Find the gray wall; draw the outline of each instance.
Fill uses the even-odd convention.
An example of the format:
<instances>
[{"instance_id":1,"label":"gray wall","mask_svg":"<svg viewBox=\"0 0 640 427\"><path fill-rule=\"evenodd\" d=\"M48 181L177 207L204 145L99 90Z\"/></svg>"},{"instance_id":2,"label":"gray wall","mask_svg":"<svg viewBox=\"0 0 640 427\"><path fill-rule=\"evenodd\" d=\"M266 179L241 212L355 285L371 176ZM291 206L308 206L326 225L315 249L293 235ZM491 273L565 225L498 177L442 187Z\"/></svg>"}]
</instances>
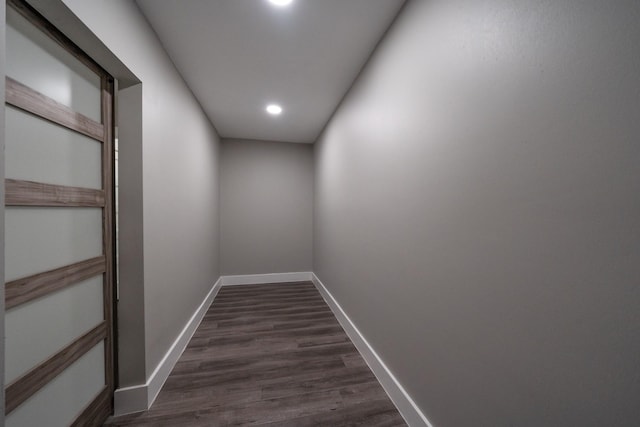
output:
<instances>
[{"instance_id":1,"label":"gray wall","mask_svg":"<svg viewBox=\"0 0 640 427\"><path fill-rule=\"evenodd\" d=\"M238 140L223 140L221 153L220 228L221 271L223 275L312 271L313 164L313 147L307 144Z\"/></svg>"},{"instance_id":2,"label":"gray wall","mask_svg":"<svg viewBox=\"0 0 640 427\"><path fill-rule=\"evenodd\" d=\"M121 303L130 316L120 321L119 327L122 332L121 348L131 346L126 360L120 359L121 364L132 363L128 368L122 368L121 386L139 384L150 376L219 276L218 259L218 207L219 139L217 133L168 57L154 33L134 3L128 0L63 0L65 4L142 83L141 87L125 90L121 96L141 103L141 129L135 127L138 116L128 117L132 121L121 129L119 167L129 169L120 176L121 216L132 215L124 227L143 227L130 234L120 231L122 263L129 261L128 283L121 282L121 288L129 286L137 289L121 289L121 297L130 299ZM125 332L128 327L144 330L144 338ZM145 327L136 323L141 317ZM137 163L138 173L131 169ZM136 270L132 263L139 263Z\"/></svg>"},{"instance_id":3,"label":"gray wall","mask_svg":"<svg viewBox=\"0 0 640 427\"><path fill-rule=\"evenodd\" d=\"M640 54L640 3L636 1L416 0L409 2L316 144L314 270L435 426L631 426L640 423L640 309Z\"/></svg>"},{"instance_id":4,"label":"gray wall","mask_svg":"<svg viewBox=\"0 0 640 427\"><path fill-rule=\"evenodd\" d=\"M146 336L145 327L144 239L143 168L143 116L142 112L143 84L138 84L118 91L116 98L116 121L118 125L118 261L119 298L117 318L118 324L118 373L120 381L119 386L123 387L146 383L146 350L145 341L140 338Z\"/></svg>"}]
</instances>

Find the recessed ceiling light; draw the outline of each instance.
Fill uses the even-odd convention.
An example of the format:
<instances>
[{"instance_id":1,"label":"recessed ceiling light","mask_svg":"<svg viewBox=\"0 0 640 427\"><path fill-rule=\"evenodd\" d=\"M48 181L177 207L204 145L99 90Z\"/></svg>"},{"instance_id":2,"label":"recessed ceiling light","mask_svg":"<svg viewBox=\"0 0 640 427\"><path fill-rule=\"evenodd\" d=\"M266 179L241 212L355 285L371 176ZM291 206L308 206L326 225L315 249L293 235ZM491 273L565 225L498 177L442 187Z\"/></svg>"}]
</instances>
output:
<instances>
[{"instance_id":1,"label":"recessed ceiling light","mask_svg":"<svg viewBox=\"0 0 640 427\"><path fill-rule=\"evenodd\" d=\"M273 104L271 104L266 107L266 111L270 114L274 115L278 115L282 113L282 109L279 105Z\"/></svg>"},{"instance_id":2,"label":"recessed ceiling light","mask_svg":"<svg viewBox=\"0 0 640 427\"><path fill-rule=\"evenodd\" d=\"M286 6L293 2L291 1L293 0L269 0L273 5L280 6Z\"/></svg>"}]
</instances>

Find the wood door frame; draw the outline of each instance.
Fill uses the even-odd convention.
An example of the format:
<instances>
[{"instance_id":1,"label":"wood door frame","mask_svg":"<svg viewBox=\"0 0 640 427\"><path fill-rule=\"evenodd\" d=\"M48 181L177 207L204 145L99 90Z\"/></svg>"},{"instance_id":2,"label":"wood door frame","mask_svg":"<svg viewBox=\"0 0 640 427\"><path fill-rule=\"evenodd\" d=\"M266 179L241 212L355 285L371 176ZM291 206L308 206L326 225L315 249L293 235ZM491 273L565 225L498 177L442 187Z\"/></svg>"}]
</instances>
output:
<instances>
[{"instance_id":1,"label":"wood door frame","mask_svg":"<svg viewBox=\"0 0 640 427\"><path fill-rule=\"evenodd\" d=\"M5 301L7 309L54 292L90 277L103 274L103 321L67 346L14 381L5 388L5 414L9 413L101 341L104 341L105 386L93 401L89 403L75 420L73 425L100 425L113 410L113 396L117 374L117 360L114 353L116 304L114 281L115 274L114 189L115 184L113 140L114 134L114 78L34 9L23 0L6 0L6 4L39 29L100 77L101 119L99 123L5 76L6 88L6 104L96 140L102 144L102 190L96 190L9 179L5 180L5 206L42 206L97 207L102 208L102 256L16 280L6 283Z\"/></svg>"}]
</instances>

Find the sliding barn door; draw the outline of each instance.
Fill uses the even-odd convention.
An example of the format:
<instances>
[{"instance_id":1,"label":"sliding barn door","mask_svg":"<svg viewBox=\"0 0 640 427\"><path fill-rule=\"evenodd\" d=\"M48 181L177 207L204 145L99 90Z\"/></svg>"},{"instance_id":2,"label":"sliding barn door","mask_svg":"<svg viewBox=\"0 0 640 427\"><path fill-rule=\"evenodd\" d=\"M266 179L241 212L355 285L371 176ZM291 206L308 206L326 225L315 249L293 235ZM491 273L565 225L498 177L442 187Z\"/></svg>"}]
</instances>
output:
<instances>
[{"instance_id":1,"label":"sliding barn door","mask_svg":"<svg viewBox=\"0 0 640 427\"><path fill-rule=\"evenodd\" d=\"M11 427L100 425L111 411L113 390L112 307L112 79L64 36L20 0L10 0L7 5L6 48L6 149L5 248L6 355L5 360L6 426Z\"/></svg>"}]
</instances>

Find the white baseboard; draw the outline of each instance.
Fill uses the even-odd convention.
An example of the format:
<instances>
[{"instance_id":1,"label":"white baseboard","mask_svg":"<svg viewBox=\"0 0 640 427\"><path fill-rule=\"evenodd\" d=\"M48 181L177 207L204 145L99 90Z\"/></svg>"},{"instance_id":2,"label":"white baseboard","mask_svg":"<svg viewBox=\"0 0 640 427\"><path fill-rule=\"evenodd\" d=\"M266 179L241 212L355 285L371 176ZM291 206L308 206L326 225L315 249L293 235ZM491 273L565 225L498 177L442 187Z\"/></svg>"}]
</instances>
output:
<instances>
[{"instance_id":1,"label":"white baseboard","mask_svg":"<svg viewBox=\"0 0 640 427\"><path fill-rule=\"evenodd\" d=\"M314 273L308 272L289 272L287 273L255 274L249 275L236 275L222 276L221 278L223 286L236 285L261 284L274 283L299 282L300 281L311 281Z\"/></svg>"},{"instance_id":2,"label":"white baseboard","mask_svg":"<svg viewBox=\"0 0 640 427\"><path fill-rule=\"evenodd\" d=\"M141 384L141 385L119 388L114 391L114 416L118 416L128 414L144 411L148 409L148 384Z\"/></svg>"},{"instance_id":3,"label":"white baseboard","mask_svg":"<svg viewBox=\"0 0 640 427\"><path fill-rule=\"evenodd\" d=\"M411 427L434 427L428 420L396 378L346 314L328 290L315 274L312 273L312 281L327 303L343 328L383 387L407 423Z\"/></svg>"},{"instance_id":4,"label":"white baseboard","mask_svg":"<svg viewBox=\"0 0 640 427\"><path fill-rule=\"evenodd\" d=\"M214 299L222 284L222 276L215 283L201 304L196 310L174 342L145 384L122 388L115 390L114 395L114 415L117 416L148 410L153 403L173 368L185 349Z\"/></svg>"}]
</instances>

